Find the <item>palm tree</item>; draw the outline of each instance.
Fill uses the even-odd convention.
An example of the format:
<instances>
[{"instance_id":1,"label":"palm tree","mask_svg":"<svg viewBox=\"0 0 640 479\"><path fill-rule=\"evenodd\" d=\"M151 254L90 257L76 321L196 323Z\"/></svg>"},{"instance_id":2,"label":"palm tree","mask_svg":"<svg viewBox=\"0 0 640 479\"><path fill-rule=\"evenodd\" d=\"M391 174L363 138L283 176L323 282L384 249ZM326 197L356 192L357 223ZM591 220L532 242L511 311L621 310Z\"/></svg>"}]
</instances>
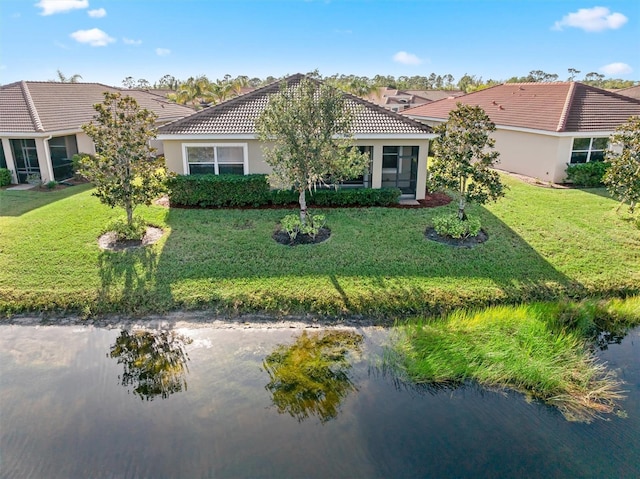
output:
<instances>
[{"instance_id":1,"label":"palm tree","mask_svg":"<svg viewBox=\"0 0 640 479\"><path fill-rule=\"evenodd\" d=\"M185 82L180 85L175 93L168 95L169 99L179 104L190 104L195 107L199 106L201 102L209 102L215 99L212 89L212 84L205 75L200 75L202 76L188 78Z\"/></svg>"},{"instance_id":2,"label":"palm tree","mask_svg":"<svg viewBox=\"0 0 640 479\"><path fill-rule=\"evenodd\" d=\"M58 80L50 80L52 81L66 83L78 83L82 78L82 76L78 74L75 74L70 77L66 77L58 68L57 73Z\"/></svg>"}]
</instances>

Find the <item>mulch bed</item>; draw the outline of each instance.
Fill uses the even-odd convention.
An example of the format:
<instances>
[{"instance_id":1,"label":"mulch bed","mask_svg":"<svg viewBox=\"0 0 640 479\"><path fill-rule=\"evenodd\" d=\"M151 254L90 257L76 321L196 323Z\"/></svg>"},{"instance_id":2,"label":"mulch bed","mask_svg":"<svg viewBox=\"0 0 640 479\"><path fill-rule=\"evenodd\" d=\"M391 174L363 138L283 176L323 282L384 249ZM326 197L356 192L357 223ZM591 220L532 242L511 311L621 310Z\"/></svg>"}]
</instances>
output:
<instances>
[{"instance_id":1,"label":"mulch bed","mask_svg":"<svg viewBox=\"0 0 640 479\"><path fill-rule=\"evenodd\" d=\"M430 227L425 230L425 237L429 240L456 247L471 248L488 240L488 234L482 229L479 234L473 237L462 238L458 239L447 236L442 236L437 233L433 227Z\"/></svg>"},{"instance_id":2,"label":"mulch bed","mask_svg":"<svg viewBox=\"0 0 640 479\"><path fill-rule=\"evenodd\" d=\"M288 246L293 246L309 244L318 244L328 240L331 234L331 230L326 227L322 227L315 238L314 238L306 234L298 234L292 242L287 232L282 230L276 230L272 236L274 240L280 244Z\"/></svg>"},{"instance_id":3,"label":"mulch bed","mask_svg":"<svg viewBox=\"0 0 640 479\"><path fill-rule=\"evenodd\" d=\"M98 238L98 245L102 250L117 251L125 251L145 246L156 243L161 238L164 233L162 229L155 227L148 227L142 240L117 241L116 232L107 232Z\"/></svg>"}]
</instances>

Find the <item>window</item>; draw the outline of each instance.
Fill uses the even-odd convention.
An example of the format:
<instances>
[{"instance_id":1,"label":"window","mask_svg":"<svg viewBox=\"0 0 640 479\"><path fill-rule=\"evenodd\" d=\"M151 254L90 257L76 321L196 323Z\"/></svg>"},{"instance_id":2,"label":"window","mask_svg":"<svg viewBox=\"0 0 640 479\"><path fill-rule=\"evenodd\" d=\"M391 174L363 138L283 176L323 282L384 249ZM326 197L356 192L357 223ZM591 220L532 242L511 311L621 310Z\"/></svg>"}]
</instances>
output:
<instances>
[{"instance_id":1,"label":"window","mask_svg":"<svg viewBox=\"0 0 640 479\"><path fill-rule=\"evenodd\" d=\"M383 146L383 157L382 166L383 170L391 171L390 170L396 171L398 168L398 161L400 153L399 151L401 147L395 146Z\"/></svg>"},{"instance_id":2,"label":"window","mask_svg":"<svg viewBox=\"0 0 640 479\"><path fill-rule=\"evenodd\" d=\"M369 155L369 166L364 174L356 178L348 180L343 181L341 184L342 187L364 187L366 188L371 186L371 166L373 155L373 146L357 146L360 153Z\"/></svg>"},{"instance_id":3,"label":"window","mask_svg":"<svg viewBox=\"0 0 640 479\"><path fill-rule=\"evenodd\" d=\"M22 183L26 182L30 175L40 175L40 170L36 145L34 139L9 139L16 168L16 174L19 182Z\"/></svg>"},{"instance_id":4,"label":"window","mask_svg":"<svg viewBox=\"0 0 640 479\"><path fill-rule=\"evenodd\" d=\"M78 153L77 141L75 135L69 135L67 136L52 138L49 141L49 147L54 176L55 181L59 181L71 178L73 174L72 157Z\"/></svg>"},{"instance_id":5,"label":"window","mask_svg":"<svg viewBox=\"0 0 640 479\"><path fill-rule=\"evenodd\" d=\"M608 138L604 137L605 138L574 138L570 162L573 164L578 163L583 163L595 161L604 161L604 154L608 145Z\"/></svg>"},{"instance_id":6,"label":"window","mask_svg":"<svg viewBox=\"0 0 640 479\"><path fill-rule=\"evenodd\" d=\"M242 175L247 174L247 165L246 144L183 144L186 167L187 174L214 174L218 175L227 174L235 174Z\"/></svg>"},{"instance_id":7,"label":"window","mask_svg":"<svg viewBox=\"0 0 640 479\"><path fill-rule=\"evenodd\" d=\"M1 140L0 142L0 168L7 168L7 164L3 145Z\"/></svg>"}]
</instances>

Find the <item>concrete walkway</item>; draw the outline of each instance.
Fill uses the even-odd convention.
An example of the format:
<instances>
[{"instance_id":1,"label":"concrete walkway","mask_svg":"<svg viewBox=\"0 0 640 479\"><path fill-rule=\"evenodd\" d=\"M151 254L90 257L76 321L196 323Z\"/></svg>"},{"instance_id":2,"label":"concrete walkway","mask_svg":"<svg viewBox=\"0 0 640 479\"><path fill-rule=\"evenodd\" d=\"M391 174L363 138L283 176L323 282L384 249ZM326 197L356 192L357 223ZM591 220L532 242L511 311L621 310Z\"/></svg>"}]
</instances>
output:
<instances>
[{"instance_id":1,"label":"concrete walkway","mask_svg":"<svg viewBox=\"0 0 640 479\"><path fill-rule=\"evenodd\" d=\"M14 191L29 190L35 188L36 185L28 184L20 184L7 188L7 191Z\"/></svg>"}]
</instances>

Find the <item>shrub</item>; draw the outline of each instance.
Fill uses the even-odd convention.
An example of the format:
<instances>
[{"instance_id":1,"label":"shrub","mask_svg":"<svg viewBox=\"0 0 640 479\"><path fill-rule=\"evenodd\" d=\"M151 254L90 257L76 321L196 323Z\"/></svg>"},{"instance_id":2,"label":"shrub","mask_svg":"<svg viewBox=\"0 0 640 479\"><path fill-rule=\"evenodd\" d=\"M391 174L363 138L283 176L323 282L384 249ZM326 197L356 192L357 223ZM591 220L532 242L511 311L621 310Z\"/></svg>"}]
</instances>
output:
<instances>
[{"instance_id":1,"label":"shrub","mask_svg":"<svg viewBox=\"0 0 640 479\"><path fill-rule=\"evenodd\" d=\"M126 241L141 240L146 233L147 225L143 218L134 215L131 225L128 224L126 218L119 218L109 223L104 233L112 231L116 233L117 241Z\"/></svg>"},{"instance_id":2,"label":"shrub","mask_svg":"<svg viewBox=\"0 0 640 479\"><path fill-rule=\"evenodd\" d=\"M567 179L575 185L583 187L597 187L603 185L603 177L610 165L607 163L599 161L576 164L569 164L566 170Z\"/></svg>"},{"instance_id":3,"label":"shrub","mask_svg":"<svg viewBox=\"0 0 640 479\"><path fill-rule=\"evenodd\" d=\"M82 163L83 158L87 157L92 160L95 156L87 153L77 153L72 156L72 169L75 177L81 177L78 172L81 166L81 161Z\"/></svg>"},{"instance_id":4,"label":"shrub","mask_svg":"<svg viewBox=\"0 0 640 479\"><path fill-rule=\"evenodd\" d=\"M306 197L307 204L318 207L373 206L389 206L397 203L402 192L396 188L387 188L375 189L355 188L353 189L319 189ZM291 190L273 190L271 202L276 205L292 204L298 202L298 192Z\"/></svg>"},{"instance_id":5,"label":"shrub","mask_svg":"<svg viewBox=\"0 0 640 479\"><path fill-rule=\"evenodd\" d=\"M320 230L326 225L326 219L325 215L313 215L307 211L305 225L302 225L298 214L291 214L284 217L280 222L282 229L287 232L291 241L294 241L299 234L305 234L315 239Z\"/></svg>"},{"instance_id":6,"label":"shrub","mask_svg":"<svg viewBox=\"0 0 640 479\"><path fill-rule=\"evenodd\" d=\"M449 236L456 239L465 238L471 236L476 236L480 232L481 226L480 220L478 218L468 217L464 220L461 220L455 212L451 214L445 214L434 217L433 222L434 228L439 235L444 236Z\"/></svg>"},{"instance_id":7,"label":"shrub","mask_svg":"<svg viewBox=\"0 0 640 479\"><path fill-rule=\"evenodd\" d=\"M52 181L47 182L45 186L46 186L46 188L50 190L55 189L58 183L57 182L52 180Z\"/></svg>"},{"instance_id":8,"label":"shrub","mask_svg":"<svg viewBox=\"0 0 640 479\"><path fill-rule=\"evenodd\" d=\"M11 184L12 178L10 170L6 168L0 168L0 187L5 186L7 186Z\"/></svg>"},{"instance_id":9,"label":"shrub","mask_svg":"<svg viewBox=\"0 0 640 479\"><path fill-rule=\"evenodd\" d=\"M208 207L257 206L267 204L271 198L270 189L265 175L252 174L254 175L178 175L168 180L169 197L172 205Z\"/></svg>"},{"instance_id":10,"label":"shrub","mask_svg":"<svg viewBox=\"0 0 640 479\"><path fill-rule=\"evenodd\" d=\"M38 173L29 173L26 178L26 182L29 184L36 185L40 185L42 184L41 175Z\"/></svg>"}]
</instances>

